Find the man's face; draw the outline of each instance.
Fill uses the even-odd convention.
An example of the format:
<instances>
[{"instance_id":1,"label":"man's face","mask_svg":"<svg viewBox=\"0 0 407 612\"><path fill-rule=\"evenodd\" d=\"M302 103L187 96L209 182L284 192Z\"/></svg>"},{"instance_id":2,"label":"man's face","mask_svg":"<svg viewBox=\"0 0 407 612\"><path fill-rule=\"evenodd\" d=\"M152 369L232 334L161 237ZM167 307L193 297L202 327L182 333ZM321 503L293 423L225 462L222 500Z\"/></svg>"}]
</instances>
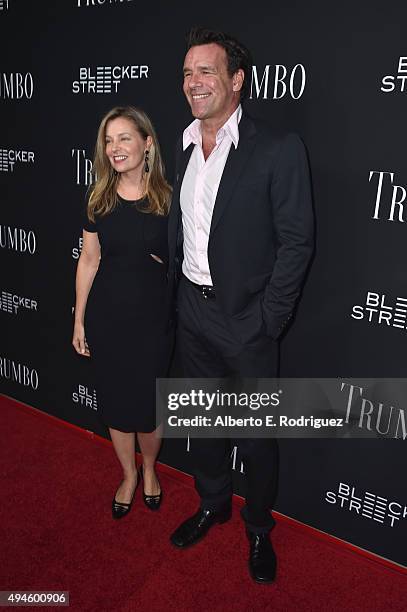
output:
<instances>
[{"instance_id":1,"label":"man's face","mask_svg":"<svg viewBox=\"0 0 407 612\"><path fill-rule=\"evenodd\" d=\"M239 93L243 80L243 70L238 70L233 77L229 75L227 68L227 58L225 50L216 43L207 44L191 47L186 55L183 68L184 76L183 90L190 105L193 116L201 120L209 119L222 121L235 110L240 98Z\"/></svg>"}]
</instances>

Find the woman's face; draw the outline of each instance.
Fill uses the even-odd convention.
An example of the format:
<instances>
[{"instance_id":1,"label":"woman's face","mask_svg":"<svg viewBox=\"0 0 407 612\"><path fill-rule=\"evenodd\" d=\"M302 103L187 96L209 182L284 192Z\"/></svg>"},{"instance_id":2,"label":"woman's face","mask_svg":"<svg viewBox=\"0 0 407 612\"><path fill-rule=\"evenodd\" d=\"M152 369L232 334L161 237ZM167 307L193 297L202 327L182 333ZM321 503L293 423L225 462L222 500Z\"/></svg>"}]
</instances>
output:
<instances>
[{"instance_id":1,"label":"woman's face","mask_svg":"<svg viewBox=\"0 0 407 612\"><path fill-rule=\"evenodd\" d=\"M106 154L114 170L121 173L137 170L141 171L144 160L145 150L149 148L151 141L150 136L145 140L138 131L133 121L123 117L119 117L111 120L107 123L105 136L106 148Z\"/></svg>"}]
</instances>

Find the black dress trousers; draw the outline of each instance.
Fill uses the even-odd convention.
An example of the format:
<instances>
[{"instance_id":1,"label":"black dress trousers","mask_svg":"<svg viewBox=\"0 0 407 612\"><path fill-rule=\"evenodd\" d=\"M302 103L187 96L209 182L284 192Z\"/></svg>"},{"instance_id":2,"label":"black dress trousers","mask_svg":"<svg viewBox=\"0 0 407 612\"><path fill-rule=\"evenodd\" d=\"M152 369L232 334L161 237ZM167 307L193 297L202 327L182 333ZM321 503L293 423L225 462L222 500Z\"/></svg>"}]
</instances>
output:
<instances>
[{"instance_id":1,"label":"black dress trousers","mask_svg":"<svg viewBox=\"0 0 407 612\"><path fill-rule=\"evenodd\" d=\"M264 333L260 333L249 342L245 342L232 318L223 314L216 298L207 298L186 278L182 276L178 291L178 319L177 342L184 374L188 378L246 377L273 378L277 376L278 366L278 343ZM276 440L265 438L232 440L238 446L239 454L243 460L247 484L246 504L242 511L242 516L251 532L259 533L268 531L275 525L270 511L274 504L277 491L278 465L278 448ZM196 488L201 498L201 507L216 510L230 505L232 493L231 457L231 439L213 438L192 438L191 451Z\"/></svg>"}]
</instances>

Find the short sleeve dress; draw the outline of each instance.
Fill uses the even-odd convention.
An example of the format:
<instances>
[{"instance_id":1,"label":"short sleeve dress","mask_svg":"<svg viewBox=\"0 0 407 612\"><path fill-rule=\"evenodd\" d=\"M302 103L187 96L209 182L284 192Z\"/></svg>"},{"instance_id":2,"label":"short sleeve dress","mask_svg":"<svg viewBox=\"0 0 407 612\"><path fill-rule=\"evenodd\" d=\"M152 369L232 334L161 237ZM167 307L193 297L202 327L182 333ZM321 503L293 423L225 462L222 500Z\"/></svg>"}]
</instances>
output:
<instances>
[{"instance_id":1,"label":"short sleeve dress","mask_svg":"<svg viewBox=\"0 0 407 612\"><path fill-rule=\"evenodd\" d=\"M112 428L127 432L151 432L156 428L155 403L155 378L166 376L172 349L172 335L167 326L167 268L168 258L167 225L168 217L143 212L147 204L145 200L129 201L119 197L117 207L109 214L97 217L95 224L85 218L84 229L89 232L97 232L101 248L101 260L88 297L85 315L85 332L95 373L98 409L105 424ZM157 262L150 254L158 256L164 263Z\"/></svg>"}]
</instances>

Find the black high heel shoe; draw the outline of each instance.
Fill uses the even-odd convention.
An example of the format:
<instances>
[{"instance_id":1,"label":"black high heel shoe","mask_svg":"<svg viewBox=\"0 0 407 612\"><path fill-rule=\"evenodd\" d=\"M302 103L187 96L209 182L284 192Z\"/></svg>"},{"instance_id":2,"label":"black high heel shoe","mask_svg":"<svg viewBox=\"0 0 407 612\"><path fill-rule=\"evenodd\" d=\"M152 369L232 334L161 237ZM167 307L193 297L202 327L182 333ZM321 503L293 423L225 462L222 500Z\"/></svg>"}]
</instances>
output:
<instances>
[{"instance_id":1,"label":"black high heel shoe","mask_svg":"<svg viewBox=\"0 0 407 612\"><path fill-rule=\"evenodd\" d=\"M146 495L144 491L144 486L143 488L143 499L144 503L149 510L156 511L160 508L161 503L162 499L162 489L158 495ZM141 477L144 481L144 468L142 465L140 472ZM161 490L161 484L160 487Z\"/></svg>"},{"instance_id":2,"label":"black high heel shoe","mask_svg":"<svg viewBox=\"0 0 407 612\"><path fill-rule=\"evenodd\" d=\"M133 492L132 497L129 503L119 502L116 501L116 497L115 495L112 501L112 515L113 519L119 519L124 517L130 512L136 491L140 482L141 477L138 469L137 471L137 482Z\"/></svg>"}]
</instances>

